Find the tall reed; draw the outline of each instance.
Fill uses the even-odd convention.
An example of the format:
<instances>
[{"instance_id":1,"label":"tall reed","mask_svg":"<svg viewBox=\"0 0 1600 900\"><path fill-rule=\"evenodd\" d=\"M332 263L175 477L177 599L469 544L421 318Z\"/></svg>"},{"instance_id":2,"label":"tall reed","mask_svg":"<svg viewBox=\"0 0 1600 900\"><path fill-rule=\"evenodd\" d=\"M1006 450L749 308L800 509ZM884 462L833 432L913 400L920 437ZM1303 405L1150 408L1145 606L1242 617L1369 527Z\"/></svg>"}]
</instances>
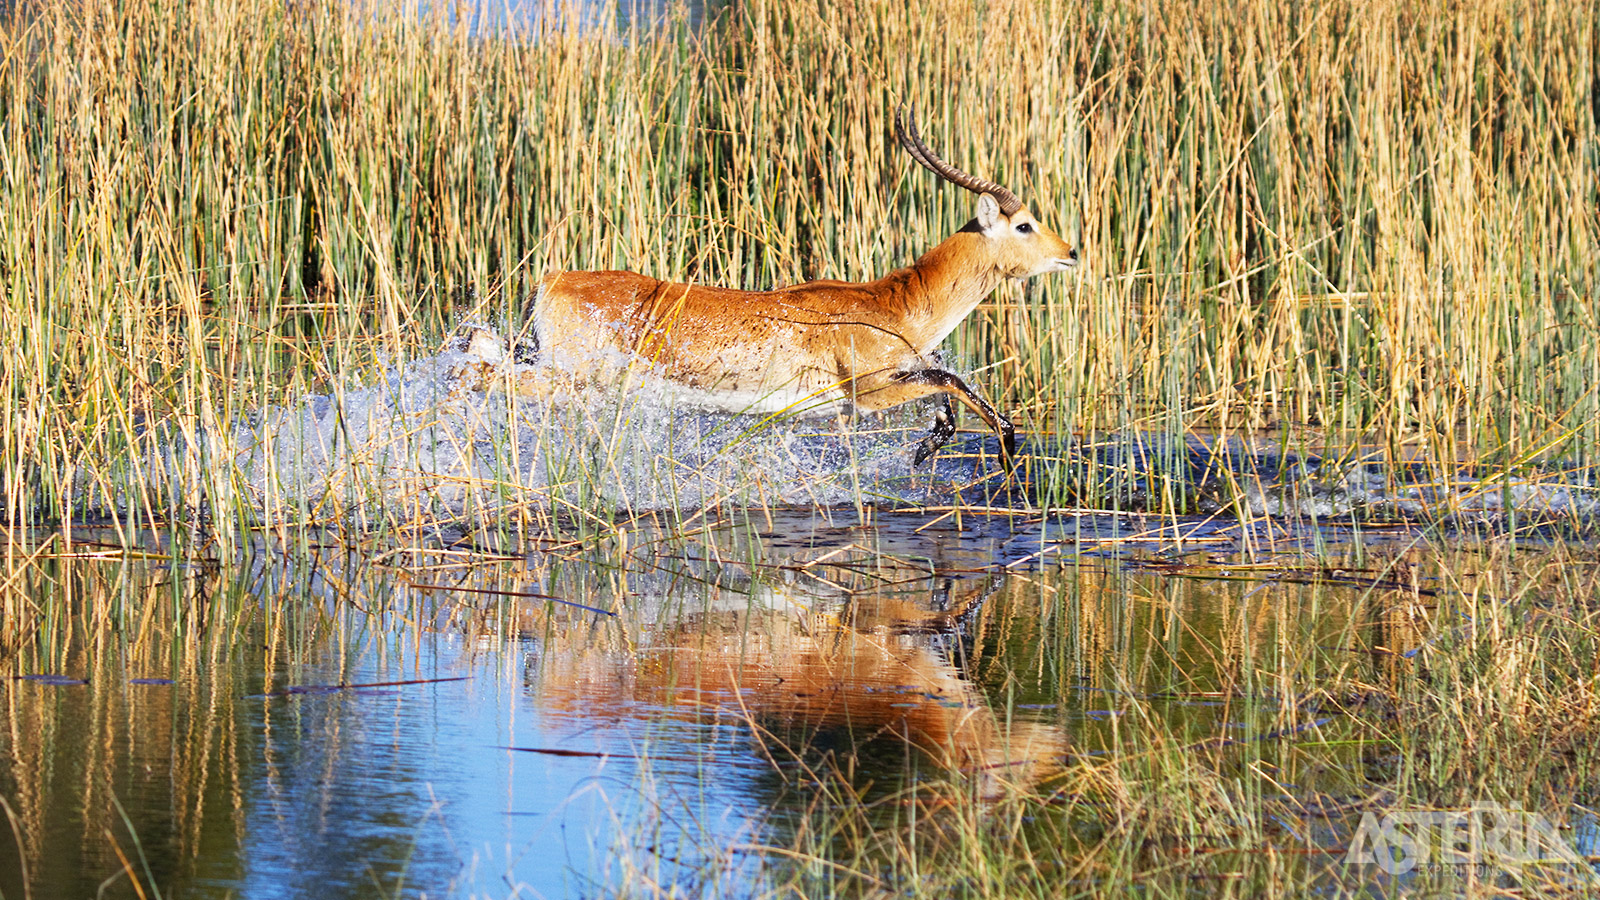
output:
<instances>
[{"instance_id":1,"label":"tall reed","mask_svg":"<svg viewBox=\"0 0 1600 900\"><path fill-rule=\"evenodd\" d=\"M521 324L536 278L549 268L628 268L666 277L759 288L814 277L867 279L912 259L971 215L972 197L937 184L895 148L889 123L896 107L915 104L931 143L956 163L1013 186L1044 220L1082 242L1085 275L1000 291L952 341L989 390L1034 430L1271 428L1289 446L1344 449L1366 440L1392 458L1515 464L1550 457L1590 467L1600 435L1600 328L1593 313L1600 228L1600 20L1591 4L1489 2L1445 9L1412 0L1331 0L1308 4L937 2L927 4L734 2L694 21L685 10L596 25L551 9L519 31L469 32L470 16L423 18L321 0L294 3L19 3L0 24L0 263L5 393L0 482L12 521L79 516L87 491L109 506L164 517L181 508L226 513L238 503L224 459L190 467L154 495L140 446L154 429L194 449L238 414L297 393L358 383L389 360L423 353L465 316Z\"/></svg>"}]
</instances>

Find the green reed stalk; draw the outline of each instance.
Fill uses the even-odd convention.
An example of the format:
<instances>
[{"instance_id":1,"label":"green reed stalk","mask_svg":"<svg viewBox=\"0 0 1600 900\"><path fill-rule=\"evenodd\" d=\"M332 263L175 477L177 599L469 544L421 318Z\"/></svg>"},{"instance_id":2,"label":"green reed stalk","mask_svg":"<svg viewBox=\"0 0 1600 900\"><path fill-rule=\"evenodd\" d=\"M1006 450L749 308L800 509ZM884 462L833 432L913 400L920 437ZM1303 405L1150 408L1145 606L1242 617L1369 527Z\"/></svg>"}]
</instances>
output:
<instances>
[{"instance_id":1,"label":"green reed stalk","mask_svg":"<svg viewBox=\"0 0 1600 900\"><path fill-rule=\"evenodd\" d=\"M1362 441L1436 465L1552 458L1590 467L1600 435L1600 355L1593 301L1600 229L1596 11L1584 4L1483 4L1445 11L1413 0L1226 8L1200 3L854 5L820 8L785 0L733 3L704 22L580 28L553 11L531 32L470 34L465 25L316 0L303 4L21 4L0 29L0 162L10 189L0 201L7 397L0 478L11 518L63 519L108 508L165 517L178 506L239 504L220 474L148 489L150 434L200 435L255 407L372 375L385 361L427 354L454 322L469 317L519 326L539 275L552 268L629 268L664 277L760 288L817 277L868 279L909 261L971 216L973 198L919 172L892 143L892 111L914 103L932 144L958 164L1013 186L1043 219L1082 243L1085 273L1002 290L959 331L951 347L1025 427L1064 435L1110 428L1247 435L1268 424L1285 443L1342 450Z\"/></svg>"}]
</instances>

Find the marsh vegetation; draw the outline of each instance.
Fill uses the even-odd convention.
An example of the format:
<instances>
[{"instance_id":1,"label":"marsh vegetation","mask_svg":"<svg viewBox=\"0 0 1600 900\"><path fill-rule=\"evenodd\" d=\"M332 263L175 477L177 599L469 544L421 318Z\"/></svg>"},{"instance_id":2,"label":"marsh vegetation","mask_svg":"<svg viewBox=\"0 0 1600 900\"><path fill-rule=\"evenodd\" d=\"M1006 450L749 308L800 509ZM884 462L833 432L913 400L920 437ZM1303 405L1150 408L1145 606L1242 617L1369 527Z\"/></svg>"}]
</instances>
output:
<instances>
[{"instance_id":1,"label":"marsh vegetation","mask_svg":"<svg viewBox=\"0 0 1600 900\"><path fill-rule=\"evenodd\" d=\"M1355 893L1592 891L1584 867L1523 865L1375 879L1340 862L1362 812L1517 802L1561 822L1579 854L1594 854L1597 631L1594 468L1599 445L1600 19L1591 4L1300 3L742 3L605 18L547 13L508 31L339 3L106 2L9 4L0 15L1 494L9 532L0 610L3 892L267 893L275 871L319 872L356 893L790 896ZM1009 186L1083 254L1079 275L1002 288L952 336L950 356L1026 434L1015 479L1001 477L991 437L975 431L923 469L909 464L929 411L914 408L838 426L664 408L648 390L555 406L461 388L448 339L469 322L515 339L543 272L611 268L743 288L876 276L908 262L972 216L971 196L926 179L894 145L893 110L912 105L941 155ZM529 793L528 769L569 794Z\"/></svg>"}]
</instances>

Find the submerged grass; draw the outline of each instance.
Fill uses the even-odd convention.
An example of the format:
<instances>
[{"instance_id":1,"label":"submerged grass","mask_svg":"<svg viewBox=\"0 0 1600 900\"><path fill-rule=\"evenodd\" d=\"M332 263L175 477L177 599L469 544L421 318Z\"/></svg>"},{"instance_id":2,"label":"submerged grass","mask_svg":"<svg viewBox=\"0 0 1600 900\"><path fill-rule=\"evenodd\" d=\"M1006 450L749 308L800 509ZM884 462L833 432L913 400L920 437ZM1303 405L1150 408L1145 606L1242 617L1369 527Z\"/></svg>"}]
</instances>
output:
<instances>
[{"instance_id":1,"label":"submerged grass","mask_svg":"<svg viewBox=\"0 0 1600 900\"><path fill-rule=\"evenodd\" d=\"M1447 862L1397 880L1344 858L1363 815L1515 804L1570 825L1561 838L1592 855L1600 793L1600 612L1594 548L1495 541L1445 548L1400 541L1308 554L1291 541L1250 551L1146 539L1108 559L1086 541L1064 568L972 571L968 537L929 559L902 560L871 529L814 527L803 549L758 553L801 527L763 524L756 520L612 537L608 547L557 546L510 556L459 547L262 543L238 564L177 565L158 541L140 558L108 544L18 534L0 593L0 785L14 817L15 845L0 839L0 878L8 895L140 872L125 835L137 834L150 869L136 880L153 891L246 878L234 848L309 844L376 810L388 826L338 859L398 879L414 855L427 860L406 882L434 894L491 878L490 896L516 892L522 855L557 831L600 844L574 862L572 894L618 896L856 897L1267 896L1429 891L1468 896L1593 894L1597 882L1581 867L1495 857L1483 871ZM572 787L603 784L603 821L527 816L528 786L491 788L503 767L539 767L503 757L587 760ZM468 707L430 705L422 684L467 688L471 658L502 659L474 689L517 696L487 703L490 719L533 719L493 753L442 739ZM428 830L488 797L487 817L504 822L511 857L487 856L451 828ZM364 783L395 765L384 788L350 806L350 783ZM389 749L368 760L361 736ZM439 662L435 640L462 656Z\"/></svg>"},{"instance_id":2,"label":"submerged grass","mask_svg":"<svg viewBox=\"0 0 1600 900\"><path fill-rule=\"evenodd\" d=\"M952 340L956 355L983 367L983 387L1033 431L1063 435L1105 429L1260 435L1290 450L1341 453L1358 445L1450 475L1461 462L1514 468L1557 459L1588 480L1600 440L1600 325L1593 316L1600 210L1600 23L1593 5L1330 0L1309 4L942 2L924 4L737 2L696 17L681 8L622 27L552 10L521 31L470 32L465 22L332 2L165 3L15 3L0 21L0 264L5 392L0 477L10 521L69 521L94 509L169 519L198 510L229 523L255 517L226 457L206 460L203 439L243 414L315 390L331 394L380 377L384 363L428 354L458 320L522 324L535 279L551 268L612 268L753 288L819 277L865 279L905 263L967 219L972 198L920 173L892 144L893 109L915 103L931 142L955 162L1013 186L1043 219L1083 245L1085 275L1001 289ZM1099 476L1047 471L1036 479L1047 502L1094 502ZM152 478L155 434L176 450L178 476ZM1153 492L1155 503L1187 504L1182 485Z\"/></svg>"},{"instance_id":3,"label":"submerged grass","mask_svg":"<svg viewBox=\"0 0 1600 900\"><path fill-rule=\"evenodd\" d=\"M619 896L674 896L681 887L648 878L664 861L699 860L708 896L882 897L1317 896L1592 896L1600 887L1594 864L1595 749L1600 653L1592 551L1493 543L1452 551L1410 549L1386 558L1344 559L1349 569L1288 581L1292 571L1269 563L1229 584L1169 563L1171 577L1113 574L1087 566L1059 580L1012 582L973 621L967 673L988 687L993 711L1017 722L1039 717L1035 691L1049 695L1073 746L1048 769L1025 765L951 770L913 763L887 786L855 768L855 759L785 745L754 716L750 724L773 759L805 758L806 764L784 767L783 810L761 838L737 846L624 844L613 851L631 862ZM1577 851L1536 860L1494 855L1475 837L1469 866L1452 860L1426 831L1399 830L1424 842L1394 852L1411 863L1399 877L1347 858L1365 815L1468 810L1495 804L1540 812L1558 824L1557 838ZM1340 582L1351 571L1395 571L1410 583L1375 578L1367 591ZM740 866L753 857L764 873L753 889Z\"/></svg>"}]
</instances>

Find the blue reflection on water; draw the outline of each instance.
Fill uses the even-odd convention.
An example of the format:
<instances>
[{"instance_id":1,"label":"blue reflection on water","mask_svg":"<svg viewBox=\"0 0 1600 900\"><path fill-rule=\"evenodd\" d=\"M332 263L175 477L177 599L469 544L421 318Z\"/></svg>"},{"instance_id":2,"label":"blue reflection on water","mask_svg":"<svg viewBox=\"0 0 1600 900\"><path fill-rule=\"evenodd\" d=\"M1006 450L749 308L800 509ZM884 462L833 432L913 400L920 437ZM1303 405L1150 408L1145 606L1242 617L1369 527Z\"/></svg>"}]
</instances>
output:
<instances>
[{"instance_id":1,"label":"blue reflection on water","mask_svg":"<svg viewBox=\"0 0 1600 900\"><path fill-rule=\"evenodd\" d=\"M354 896L419 891L434 895L529 892L533 896L575 896L622 883L640 870L668 882L715 880L732 876L724 854L702 852L749 841L764 827L749 792L756 762L744 729L664 718L642 706L634 716L593 719L538 710L515 653L469 655L460 639L424 636L417 659L385 663L375 658L343 672L344 681L454 678L468 673L472 680L258 698L254 720L256 756L237 799L246 810L239 854L244 870L236 882L220 871L200 883L252 897ZM603 755L569 756L530 752L531 748Z\"/></svg>"}]
</instances>

